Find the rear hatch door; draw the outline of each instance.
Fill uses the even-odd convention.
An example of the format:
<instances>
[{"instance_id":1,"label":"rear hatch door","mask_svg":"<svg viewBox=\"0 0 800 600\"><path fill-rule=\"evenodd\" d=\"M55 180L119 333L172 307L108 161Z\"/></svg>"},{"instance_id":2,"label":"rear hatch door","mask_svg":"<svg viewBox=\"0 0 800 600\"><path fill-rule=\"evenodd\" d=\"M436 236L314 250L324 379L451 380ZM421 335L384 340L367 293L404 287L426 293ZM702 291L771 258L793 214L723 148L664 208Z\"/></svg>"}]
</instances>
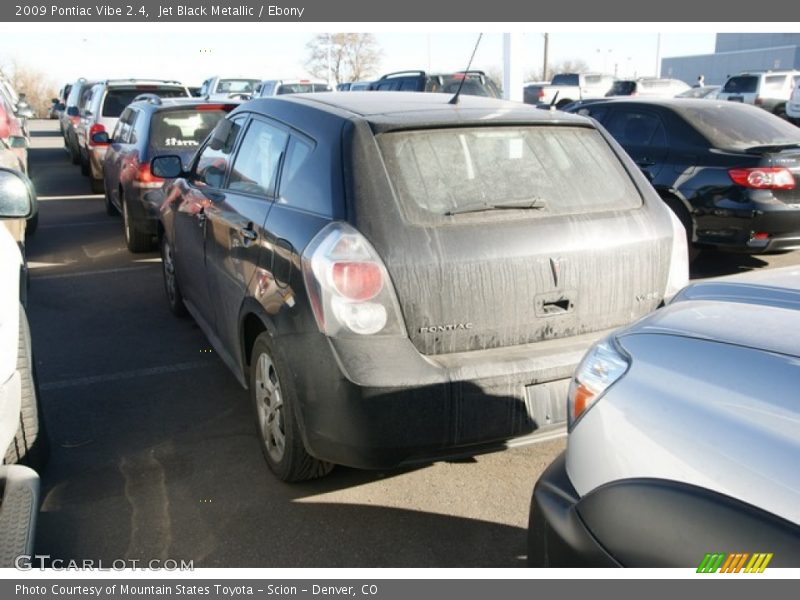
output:
<instances>
[{"instance_id":1,"label":"rear hatch door","mask_svg":"<svg viewBox=\"0 0 800 600\"><path fill-rule=\"evenodd\" d=\"M398 296L410 339L421 353L430 355L498 348L589 333L625 324L657 307L662 299L668 275L671 237L670 223L664 208L647 203L605 138L593 126L545 126L473 127L389 132L377 136L391 188L384 193L396 196L401 218L393 218L385 201L358 217L357 226L369 237L384 260Z\"/></svg>"}]
</instances>

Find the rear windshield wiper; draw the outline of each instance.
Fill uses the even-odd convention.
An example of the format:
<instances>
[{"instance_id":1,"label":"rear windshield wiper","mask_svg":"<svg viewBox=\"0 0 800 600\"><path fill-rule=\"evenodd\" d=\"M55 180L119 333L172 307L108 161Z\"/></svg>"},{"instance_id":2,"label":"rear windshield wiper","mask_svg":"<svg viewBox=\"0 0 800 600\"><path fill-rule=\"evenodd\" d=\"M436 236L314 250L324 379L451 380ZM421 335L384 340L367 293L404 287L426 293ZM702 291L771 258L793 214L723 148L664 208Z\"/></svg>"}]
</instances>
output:
<instances>
[{"instance_id":1,"label":"rear windshield wiper","mask_svg":"<svg viewBox=\"0 0 800 600\"><path fill-rule=\"evenodd\" d=\"M787 149L796 148L800 148L800 142L787 142L789 143L777 144L771 144L755 146L747 148L744 152L753 153L757 153L773 151L781 151Z\"/></svg>"},{"instance_id":2,"label":"rear windshield wiper","mask_svg":"<svg viewBox=\"0 0 800 600\"><path fill-rule=\"evenodd\" d=\"M530 209L541 209L546 207L545 200L538 198L524 200L495 203L480 202L467 204L455 207L444 213L446 216L450 216L473 212L481 212L494 210L511 209L525 210Z\"/></svg>"}]
</instances>

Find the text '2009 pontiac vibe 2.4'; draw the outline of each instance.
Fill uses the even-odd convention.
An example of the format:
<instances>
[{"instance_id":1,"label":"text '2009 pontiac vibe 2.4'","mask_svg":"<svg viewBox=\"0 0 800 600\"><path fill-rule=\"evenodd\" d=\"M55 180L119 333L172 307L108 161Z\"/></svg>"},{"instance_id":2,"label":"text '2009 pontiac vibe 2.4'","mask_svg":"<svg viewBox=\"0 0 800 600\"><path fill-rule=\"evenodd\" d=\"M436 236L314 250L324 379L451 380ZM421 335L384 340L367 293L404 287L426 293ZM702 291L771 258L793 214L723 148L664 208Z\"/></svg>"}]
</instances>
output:
<instances>
[{"instance_id":1,"label":"text '2009 pontiac vibe 2.4'","mask_svg":"<svg viewBox=\"0 0 800 600\"><path fill-rule=\"evenodd\" d=\"M564 434L568 380L587 348L612 330L650 312L687 283L686 237L680 225L621 147L590 119L487 98L394 92L300 95L248 101L222 120L188 166L177 155L154 158L150 170L166 179L160 234L167 297L174 313L188 309L243 386L249 388L265 457L272 471L283 480L299 480L326 474L334 463L364 468L386 468L404 463L480 452Z\"/></svg>"}]
</instances>

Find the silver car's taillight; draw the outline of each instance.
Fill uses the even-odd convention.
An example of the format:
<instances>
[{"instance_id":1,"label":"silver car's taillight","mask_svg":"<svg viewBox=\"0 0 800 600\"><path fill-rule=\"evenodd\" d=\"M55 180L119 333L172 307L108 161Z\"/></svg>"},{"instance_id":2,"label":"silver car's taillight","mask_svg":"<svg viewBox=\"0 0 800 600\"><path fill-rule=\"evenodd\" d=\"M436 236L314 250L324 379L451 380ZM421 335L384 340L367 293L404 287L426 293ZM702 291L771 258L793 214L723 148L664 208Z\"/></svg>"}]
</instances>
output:
<instances>
[{"instance_id":1,"label":"silver car's taillight","mask_svg":"<svg viewBox=\"0 0 800 600\"><path fill-rule=\"evenodd\" d=\"M305 283L314 315L321 333L333 337L384 335L407 336L398 303L387 271L382 261L367 239L349 224L342 222L333 222L321 230L309 244L301 257Z\"/></svg>"},{"instance_id":2,"label":"silver car's taillight","mask_svg":"<svg viewBox=\"0 0 800 600\"><path fill-rule=\"evenodd\" d=\"M568 424L570 431L575 424L611 386L625 374L631 363L630 358L623 352L612 338L607 338L594 346L589 350L576 370L570 385L568 395Z\"/></svg>"}]
</instances>

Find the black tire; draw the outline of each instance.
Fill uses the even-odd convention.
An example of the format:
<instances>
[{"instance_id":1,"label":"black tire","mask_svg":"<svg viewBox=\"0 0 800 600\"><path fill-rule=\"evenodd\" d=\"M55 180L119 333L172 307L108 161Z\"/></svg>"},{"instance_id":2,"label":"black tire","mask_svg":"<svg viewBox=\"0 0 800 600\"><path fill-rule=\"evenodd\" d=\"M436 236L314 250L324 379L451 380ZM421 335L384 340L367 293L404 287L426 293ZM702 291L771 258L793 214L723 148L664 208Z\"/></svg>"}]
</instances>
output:
<instances>
[{"instance_id":1,"label":"black tire","mask_svg":"<svg viewBox=\"0 0 800 600\"><path fill-rule=\"evenodd\" d=\"M262 452L270 469L277 478L286 482L296 482L319 478L330 473L334 465L311 456L305 448L296 417L297 397L292 378L280 355L275 349L269 333L264 332L256 338L251 354L250 371L250 394L256 422L256 429Z\"/></svg>"},{"instance_id":2,"label":"black tire","mask_svg":"<svg viewBox=\"0 0 800 600\"><path fill-rule=\"evenodd\" d=\"M103 179L97 179L90 175L90 179L91 191L96 194L103 194L105 191L105 187Z\"/></svg>"},{"instance_id":3,"label":"black tire","mask_svg":"<svg viewBox=\"0 0 800 600\"><path fill-rule=\"evenodd\" d=\"M116 207L112 203L109 190L106 189L104 192L104 203L107 216L118 216L119 212Z\"/></svg>"},{"instance_id":4,"label":"black tire","mask_svg":"<svg viewBox=\"0 0 800 600\"><path fill-rule=\"evenodd\" d=\"M127 248L132 253L139 253L146 252L152 249L153 243L153 236L148 233L137 229L135 222L130 216L127 202L123 196L120 196L120 203L122 208L123 224L124 234Z\"/></svg>"},{"instance_id":5,"label":"black tire","mask_svg":"<svg viewBox=\"0 0 800 600\"><path fill-rule=\"evenodd\" d=\"M83 153L79 151L80 155L80 162L79 160L81 174L85 176L90 176L90 170L89 161L88 157L84 157Z\"/></svg>"},{"instance_id":6,"label":"black tire","mask_svg":"<svg viewBox=\"0 0 800 600\"><path fill-rule=\"evenodd\" d=\"M26 221L26 227L25 231L27 237L35 234L38 228L39 218L39 214L38 212Z\"/></svg>"},{"instance_id":7,"label":"black tire","mask_svg":"<svg viewBox=\"0 0 800 600\"><path fill-rule=\"evenodd\" d=\"M18 429L12 442L7 449L4 459L5 464L24 464L41 473L46 465L49 454L49 444L42 412L31 349L29 326L24 309L20 308L19 344L18 349L17 369L21 377L22 391L20 421Z\"/></svg>"},{"instance_id":8,"label":"black tire","mask_svg":"<svg viewBox=\"0 0 800 600\"><path fill-rule=\"evenodd\" d=\"M67 143L70 154L70 157L72 164L77 165L81 163L81 158L79 150L77 146L77 140L73 141L70 137Z\"/></svg>"},{"instance_id":9,"label":"black tire","mask_svg":"<svg viewBox=\"0 0 800 600\"><path fill-rule=\"evenodd\" d=\"M693 222L690 214L683 204L675 198L667 197L663 199L665 203L673 212L676 215L683 226L686 233L688 255L688 259L690 263L694 262L699 256L701 252L701 248L695 245L692 240Z\"/></svg>"},{"instance_id":10,"label":"black tire","mask_svg":"<svg viewBox=\"0 0 800 600\"><path fill-rule=\"evenodd\" d=\"M177 317L185 317L188 313L185 306L178 282L174 259L171 246L165 235L161 237L160 247L162 262L162 271L164 279L166 297L170 311Z\"/></svg>"},{"instance_id":11,"label":"black tire","mask_svg":"<svg viewBox=\"0 0 800 600\"><path fill-rule=\"evenodd\" d=\"M785 104L781 104L776 107L773 112L774 115L786 120L790 120L789 119L786 113L786 106Z\"/></svg>"}]
</instances>

